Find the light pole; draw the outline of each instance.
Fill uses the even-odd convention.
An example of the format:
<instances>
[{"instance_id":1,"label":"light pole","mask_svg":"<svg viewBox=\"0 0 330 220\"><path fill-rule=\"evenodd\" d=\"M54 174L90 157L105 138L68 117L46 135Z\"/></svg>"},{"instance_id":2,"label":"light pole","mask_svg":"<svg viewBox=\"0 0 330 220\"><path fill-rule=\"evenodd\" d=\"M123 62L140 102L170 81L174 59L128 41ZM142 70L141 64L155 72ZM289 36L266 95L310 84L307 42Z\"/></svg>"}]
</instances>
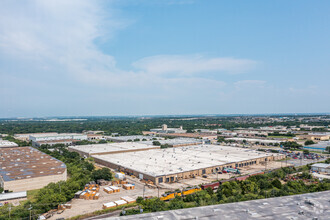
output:
<instances>
[{"instance_id":1,"label":"light pole","mask_svg":"<svg viewBox=\"0 0 330 220\"><path fill-rule=\"evenodd\" d=\"M143 187L143 198L144 200L145 188L145 184Z\"/></svg>"},{"instance_id":2,"label":"light pole","mask_svg":"<svg viewBox=\"0 0 330 220\"><path fill-rule=\"evenodd\" d=\"M30 208L27 210L30 210L30 215L29 219L31 220L31 218L32 206L30 204Z\"/></svg>"},{"instance_id":3,"label":"light pole","mask_svg":"<svg viewBox=\"0 0 330 220\"><path fill-rule=\"evenodd\" d=\"M11 210L11 204L9 202L9 208L8 206L9 212L9 219L12 217L10 216Z\"/></svg>"}]
</instances>

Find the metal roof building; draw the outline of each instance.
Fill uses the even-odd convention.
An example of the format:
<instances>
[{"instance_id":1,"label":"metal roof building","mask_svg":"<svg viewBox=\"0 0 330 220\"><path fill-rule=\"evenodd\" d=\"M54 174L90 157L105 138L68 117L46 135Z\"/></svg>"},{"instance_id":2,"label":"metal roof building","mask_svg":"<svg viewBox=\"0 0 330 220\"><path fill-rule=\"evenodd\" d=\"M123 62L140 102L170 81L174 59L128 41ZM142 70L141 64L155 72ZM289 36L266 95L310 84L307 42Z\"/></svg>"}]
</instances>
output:
<instances>
[{"instance_id":1,"label":"metal roof building","mask_svg":"<svg viewBox=\"0 0 330 220\"><path fill-rule=\"evenodd\" d=\"M4 140L0 139L0 148L16 147L17 147L19 146L15 143L7 140Z\"/></svg>"},{"instance_id":2,"label":"metal roof building","mask_svg":"<svg viewBox=\"0 0 330 220\"><path fill-rule=\"evenodd\" d=\"M0 148L0 185L6 190L10 190L15 192L41 188L51 182L56 182L62 180L66 180L67 176L67 170L66 165L62 162L34 148L30 147L17 147L15 148Z\"/></svg>"},{"instance_id":3,"label":"metal roof building","mask_svg":"<svg viewBox=\"0 0 330 220\"><path fill-rule=\"evenodd\" d=\"M289 220L296 219L294 220L307 219L316 219L320 220L325 219L329 219L330 213L329 205L330 191L324 191L326 192L321 192L289 196L264 199L240 202L191 208L142 214L109 218L105 219L122 220L144 219L157 220L170 220L174 219L185 220L190 220L205 219L212 220L227 219L231 220L252 219L261 220L270 219Z\"/></svg>"},{"instance_id":4,"label":"metal roof building","mask_svg":"<svg viewBox=\"0 0 330 220\"><path fill-rule=\"evenodd\" d=\"M114 169L120 170L129 174L137 176L141 179L150 180L157 184L162 183L174 182L181 179L191 178L205 174L213 173L225 167L243 167L255 164L259 164L261 162L274 160L283 158L285 155L266 153L248 149L237 148L225 146L211 145L200 145L172 148L160 149L156 149L144 151L119 153L108 155L92 155L95 161L96 162Z\"/></svg>"},{"instance_id":5,"label":"metal roof building","mask_svg":"<svg viewBox=\"0 0 330 220\"><path fill-rule=\"evenodd\" d=\"M79 153L82 156L86 156L88 157L92 155L112 154L119 153L127 152L142 151L152 149L157 149L161 146L157 146L149 145L137 142L123 142L119 143L95 144L85 145L69 146L68 150Z\"/></svg>"},{"instance_id":6,"label":"metal roof building","mask_svg":"<svg viewBox=\"0 0 330 220\"><path fill-rule=\"evenodd\" d=\"M316 171L330 174L330 164L320 163L315 164L311 165L311 169L312 171Z\"/></svg>"}]
</instances>

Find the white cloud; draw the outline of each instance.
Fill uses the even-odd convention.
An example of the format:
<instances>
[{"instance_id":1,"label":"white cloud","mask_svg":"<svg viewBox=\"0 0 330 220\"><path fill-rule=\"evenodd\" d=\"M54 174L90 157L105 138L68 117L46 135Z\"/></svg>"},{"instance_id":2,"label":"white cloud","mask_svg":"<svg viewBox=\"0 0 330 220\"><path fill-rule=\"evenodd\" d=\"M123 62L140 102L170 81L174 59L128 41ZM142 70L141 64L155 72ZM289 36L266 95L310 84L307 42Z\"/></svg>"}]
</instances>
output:
<instances>
[{"instance_id":1,"label":"white cloud","mask_svg":"<svg viewBox=\"0 0 330 220\"><path fill-rule=\"evenodd\" d=\"M175 78L181 78L187 76L195 76L198 80L197 74L216 73L241 73L249 70L256 65L255 61L246 59L224 58L219 57L211 58L200 55L162 55L147 57L137 61L131 65L138 70L132 71L117 69L115 58L100 51L93 42L97 39L111 37L117 30L126 26L128 22L123 22L121 18L117 18L115 13L108 8L106 14L100 2L90 1L66 0L58 1L53 0L47 1L36 0L28 3L24 3L13 1L7 1L0 11L0 46L2 57L9 56L15 60L21 59L26 61L37 60L44 70L54 70L43 73L57 72L59 74L65 72L81 82L117 86L148 83L152 80L168 82L162 75L170 73L175 74Z\"/></svg>"},{"instance_id":2,"label":"white cloud","mask_svg":"<svg viewBox=\"0 0 330 220\"><path fill-rule=\"evenodd\" d=\"M6 82L6 89L0 91L0 99L6 97L6 100L14 100L17 96L11 96L13 90L16 94L23 93L35 99L42 96L43 104L47 103L49 97L60 96L66 99L67 91L77 90L74 94L86 92L79 87L87 86L93 97L97 96L108 97L133 97L137 99L142 94L155 99L172 100L167 103L178 102L185 104L180 100L202 100L206 97L216 97L222 94L221 90L226 87L226 83L215 78L207 77L209 73L214 74L230 74L241 73L251 70L257 65L257 61L226 57L209 57L197 54L189 55L165 55L151 56L138 60L125 70L117 67L115 58L99 49L95 44L96 40L109 40L120 29L124 28L131 22L121 18L117 11L111 9L111 1L105 10L103 1L88 0L84 1L76 0L37 0L25 2L8 0L2 2L0 9L0 65L3 64L0 70L1 79L12 79ZM25 99L16 102L24 106ZM44 93L36 92L37 88L43 89ZM68 103L72 102L67 95ZM33 85L41 85L31 89ZM51 91L46 90L51 87ZM74 84L73 88L70 83Z\"/></svg>"},{"instance_id":3,"label":"white cloud","mask_svg":"<svg viewBox=\"0 0 330 220\"><path fill-rule=\"evenodd\" d=\"M133 66L137 68L151 73L158 74L175 73L183 75L190 75L198 73L209 72L241 73L250 70L256 66L256 61L246 59L224 58L220 57L210 58L205 57L201 55L158 55L144 58L133 63Z\"/></svg>"}]
</instances>

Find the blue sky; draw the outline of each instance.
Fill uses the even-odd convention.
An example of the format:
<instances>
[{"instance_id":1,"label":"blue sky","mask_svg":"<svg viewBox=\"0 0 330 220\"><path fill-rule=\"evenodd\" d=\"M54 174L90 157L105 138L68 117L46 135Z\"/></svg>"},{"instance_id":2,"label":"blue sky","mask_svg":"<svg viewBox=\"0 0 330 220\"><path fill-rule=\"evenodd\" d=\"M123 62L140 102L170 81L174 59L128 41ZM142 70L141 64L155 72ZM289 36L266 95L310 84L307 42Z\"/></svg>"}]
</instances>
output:
<instances>
[{"instance_id":1,"label":"blue sky","mask_svg":"<svg viewBox=\"0 0 330 220\"><path fill-rule=\"evenodd\" d=\"M77 0L45 1L39 0L23 1L3 0L0 6L0 117L65 116L177 114L204 114L307 113L330 112L330 2L326 0L322 1L273 1L169 0L151 0L83 1Z\"/></svg>"}]
</instances>

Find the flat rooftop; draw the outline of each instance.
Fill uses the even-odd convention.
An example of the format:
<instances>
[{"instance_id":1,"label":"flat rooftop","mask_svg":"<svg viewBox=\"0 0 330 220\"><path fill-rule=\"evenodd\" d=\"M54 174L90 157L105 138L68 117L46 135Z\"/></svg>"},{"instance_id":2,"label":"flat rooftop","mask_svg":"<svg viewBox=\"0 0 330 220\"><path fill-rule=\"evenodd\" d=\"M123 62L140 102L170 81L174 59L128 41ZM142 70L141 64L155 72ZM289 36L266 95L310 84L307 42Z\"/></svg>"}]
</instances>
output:
<instances>
[{"instance_id":1,"label":"flat rooftop","mask_svg":"<svg viewBox=\"0 0 330 220\"><path fill-rule=\"evenodd\" d=\"M218 134L206 133L166 133L162 134L158 134L162 136L178 137L195 138L199 138L216 137L217 135Z\"/></svg>"},{"instance_id":2,"label":"flat rooftop","mask_svg":"<svg viewBox=\"0 0 330 220\"><path fill-rule=\"evenodd\" d=\"M0 174L4 181L10 181L22 179L31 178L50 175L58 175L63 173L66 169L66 165L62 162L34 148L30 147L18 147L14 148L6 148L0 149Z\"/></svg>"},{"instance_id":3,"label":"flat rooftop","mask_svg":"<svg viewBox=\"0 0 330 220\"><path fill-rule=\"evenodd\" d=\"M128 141L133 141L137 139L139 139L139 141L142 141L143 139L147 140L158 139L156 140L161 139L165 139L163 138L152 136L136 135L132 136L124 136L112 137L108 137L108 139L112 140L123 141L127 142Z\"/></svg>"},{"instance_id":4,"label":"flat rooftop","mask_svg":"<svg viewBox=\"0 0 330 220\"><path fill-rule=\"evenodd\" d=\"M119 143L114 143L98 144L84 145L70 146L69 149L76 150L90 155L95 154L100 154L109 153L112 155L114 155L110 153L112 153L124 151L128 151L141 150L146 149L146 150L150 149L159 148L159 146L156 146L144 144L136 142L121 142Z\"/></svg>"},{"instance_id":5,"label":"flat rooftop","mask_svg":"<svg viewBox=\"0 0 330 220\"><path fill-rule=\"evenodd\" d=\"M0 138L0 148L9 147L17 147L18 145L16 143L8 141L9 140L1 140Z\"/></svg>"},{"instance_id":6,"label":"flat rooftop","mask_svg":"<svg viewBox=\"0 0 330 220\"><path fill-rule=\"evenodd\" d=\"M29 137L31 134L31 136L46 135L55 135L59 133L56 132L50 132L46 133L28 133L18 134L14 134L14 137Z\"/></svg>"},{"instance_id":7,"label":"flat rooftop","mask_svg":"<svg viewBox=\"0 0 330 220\"><path fill-rule=\"evenodd\" d=\"M239 137L236 137L232 138L225 138L226 140L241 141L246 140L248 142L253 142L268 143L280 143L283 141L279 140L264 139L248 138Z\"/></svg>"},{"instance_id":8,"label":"flat rooftop","mask_svg":"<svg viewBox=\"0 0 330 220\"><path fill-rule=\"evenodd\" d=\"M320 192L273 198L248 201L216 205L207 206L158 212L134 215L109 218L110 219L124 220L137 219L161 219L165 220L174 219L209 219L211 220L226 219L234 220L239 219L258 219L262 220L267 219L314 219L312 218L321 219L328 219L330 215L329 205L330 191L323 191L325 192ZM309 201L315 205L312 205L306 201Z\"/></svg>"},{"instance_id":9,"label":"flat rooftop","mask_svg":"<svg viewBox=\"0 0 330 220\"><path fill-rule=\"evenodd\" d=\"M220 166L225 164L249 160L274 155L276 154L260 152L258 151L247 149L215 145L190 145L192 146L174 148L158 149L145 151L121 153L108 155L94 155L93 157L139 172L155 177L160 176L185 172L216 166Z\"/></svg>"},{"instance_id":10,"label":"flat rooftop","mask_svg":"<svg viewBox=\"0 0 330 220\"><path fill-rule=\"evenodd\" d=\"M201 139L189 138L175 138L171 139L161 140L156 140L159 141L162 145L166 144L171 145L178 145L199 144L197 143L201 144L203 141ZM153 141L144 141L139 143L143 143L151 145L153 144Z\"/></svg>"},{"instance_id":11,"label":"flat rooftop","mask_svg":"<svg viewBox=\"0 0 330 220\"><path fill-rule=\"evenodd\" d=\"M85 136L85 134L77 133L34 133L29 136L33 137L37 137L35 138L42 137L51 137L66 136Z\"/></svg>"}]
</instances>

